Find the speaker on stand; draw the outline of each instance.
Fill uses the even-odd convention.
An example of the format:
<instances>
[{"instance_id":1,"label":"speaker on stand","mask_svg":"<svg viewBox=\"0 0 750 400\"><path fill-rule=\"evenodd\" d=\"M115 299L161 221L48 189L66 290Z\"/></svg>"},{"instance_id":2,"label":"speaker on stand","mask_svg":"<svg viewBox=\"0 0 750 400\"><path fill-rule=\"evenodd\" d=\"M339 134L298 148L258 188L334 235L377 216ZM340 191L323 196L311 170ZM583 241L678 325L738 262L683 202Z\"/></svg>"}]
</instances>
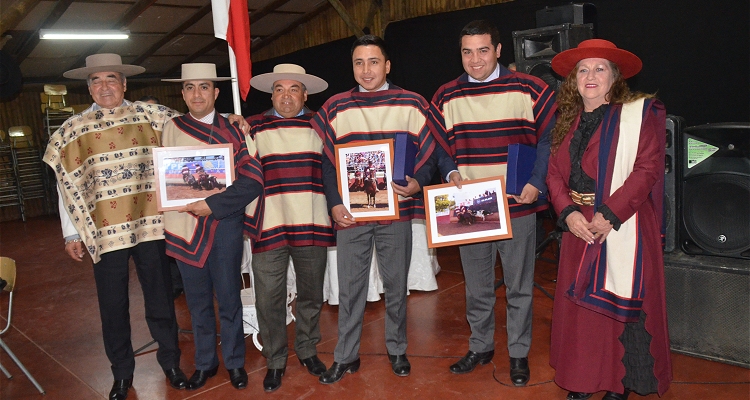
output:
<instances>
[{"instance_id":1,"label":"speaker on stand","mask_svg":"<svg viewBox=\"0 0 750 400\"><path fill-rule=\"evenodd\" d=\"M554 56L563 51L575 47L582 41L593 38L593 24L580 24L564 23L564 24L513 32L515 59L517 71L539 77L556 91L561 83L560 77L551 70L551 61Z\"/></svg>"},{"instance_id":2,"label":"speaker on stand","mask_svg":"<svg viewBox=\"0 0 750 400\"><path fill-rule=\"evenodd\" d=\"M679 240L677 236L678 229L677 224L679 213L679 202L677 196L678 190L677 185L680 179L676 179L678 174L679 164L677 155L679 152L679 142L685 123L684 118L673 115L667 115L666 124L665 174L664 205L664 220L665 224L664 252L672 252L677 248L677 244Z\"/></svg>"},{"instance_id":3,"label":"speaker on stand","mask_svg":"<svg viewBox=\"0 0 750 400\"><path fill-rule=\"evenodd\" d=\"M681 135L679 150L679 181L677 185L679 198L679 241L681 249L686 253L692 255L708 255L750 259L750 123L715 123L686 128Z\"/></svg>"}]
</instances>

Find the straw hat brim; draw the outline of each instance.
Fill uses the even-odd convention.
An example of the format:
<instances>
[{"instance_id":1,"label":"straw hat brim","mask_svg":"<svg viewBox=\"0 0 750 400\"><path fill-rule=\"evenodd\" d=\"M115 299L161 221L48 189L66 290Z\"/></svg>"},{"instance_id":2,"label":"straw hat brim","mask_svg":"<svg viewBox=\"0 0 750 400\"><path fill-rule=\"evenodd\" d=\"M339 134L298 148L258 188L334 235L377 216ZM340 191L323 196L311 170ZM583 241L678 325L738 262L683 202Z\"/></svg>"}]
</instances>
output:
<instances>
[{"instance_id":1,"label":"straw hat brim","mask_svg":"<svg viewBox=\"0 0 750 400\"><path fill-rule=\"evenodd\" d=\"M293 80L298 81L305 85L308 94L315 94L323 91L327 89L328 83L323 79L313 75L296 73L272 73L274 72L258 75L252 78L250 82L252 87L263 92L270 93L272 92L274 82L281 80Z\"/></svg>"},{"instance_id":2,"label":"straw hat brim","mask_svg":"<svg viewBox=\"0 0 750 400\"><path fill-rule=\"evenodd\" d=\"M642 68L642 61L634 54L628 51L614 47L577 47L577 48L566 50L558 54L553 58L551 63L552 69L562 77L566 77L575 68L579 61L589 58L601 58L609 60L617 65L623 77L627 79L637 74Z\"/></svg>"},{"instance_id":3,"label":"straw hat brim","mask_svg":"<svg viewBox=\"0 0 750 400\"><path fill-rule=\"evenodd\" d=\"M174 82L197 81L227 81L233 79L230 77L192 77L185 79L179 78L181 79L161 79L161 81L170 82Z\"/></svg>"},{"instance_id":4,"label":"straw hat brim","mask_svg":"<svg viewBox=\"0 0 750 400\"><path fill-rule=\"evenodd\" d=\"M137 75L142 73L146 70L144 67L132 65L113 65L109 66L103 65L104 66L84 67L75 69L64 72L63 76L70 79L88 79L90 74L100 72L118 72L122 74L126 77Z\"/></svg>"}]
</instances>

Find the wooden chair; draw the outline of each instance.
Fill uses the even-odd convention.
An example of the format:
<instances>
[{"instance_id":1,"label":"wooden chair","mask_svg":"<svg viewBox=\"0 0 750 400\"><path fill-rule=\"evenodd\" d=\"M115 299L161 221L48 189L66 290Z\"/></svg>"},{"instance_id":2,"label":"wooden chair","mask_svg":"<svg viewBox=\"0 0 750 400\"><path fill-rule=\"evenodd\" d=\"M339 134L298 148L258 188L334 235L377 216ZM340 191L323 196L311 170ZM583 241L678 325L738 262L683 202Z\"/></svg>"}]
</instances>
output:
<instances>
[{"instance_id":1,"label":"wooden chair","mask_svg":"<svg viewBox=\"0 0 750 400\"><path fill-rule=\"evenodd\" d=\"M13 259L6 257L0 257L0 286L4 286L0 292L4 291L9 292L9 295L6 327L0 331L0 346L10 357L29 379L41 394L45 394L44 390L40 385L1 338L2 334L9 330L11 323L14 290L16 286L16 264ZM12 379L12 375L0 363L0 370L5 374L8 379Z\"/></svg>"}]
</instances>

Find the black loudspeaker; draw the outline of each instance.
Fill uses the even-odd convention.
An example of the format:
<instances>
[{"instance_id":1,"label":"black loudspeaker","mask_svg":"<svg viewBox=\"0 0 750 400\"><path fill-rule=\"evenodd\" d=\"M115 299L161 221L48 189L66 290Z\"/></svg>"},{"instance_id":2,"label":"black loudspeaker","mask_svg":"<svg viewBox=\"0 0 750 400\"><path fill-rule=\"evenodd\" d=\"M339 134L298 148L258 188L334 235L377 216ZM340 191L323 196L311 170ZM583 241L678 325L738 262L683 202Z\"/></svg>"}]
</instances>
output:
<instances>
[{"instance_id":1,"label":"black loudspeaker","mask_svg":"<svg viewBox=\"0 0 750 400\"><path fill-rule=\"evenodd\" d=\"M556 91L561 83L561 78L551 70L551 60L557 54L565 50L576 47L582 41L593 38L593 24L571 24L565 24L513 32L515 57L517 71L526 73L540 78Z\"/></svg>"},{"instance_id":2,"label":"black loudspeaker","mask_svg":"<svg viewBox=\"0 0 750 400\"><path fill-rule=\"evenodd\" d=\"M672 351L750 368L750 298L750 267L746 261L737 259L705 256L691 256L679 252L664 255L666 298L668 325Z\"/></svg>"},{"instance_id":3,"label":"black loudspeaker","mask_svg":"<svg viewBox=\"0 0 750 400\"><path fill-rule=\"evenodd\" d=\"M570 4L553 7L546 7L536 12L536 24L537 28L568 23L576 24L580 25L589 23L593 24L594 35L596 35L596 25L597 13L596 6L591 3L580 3L576 4Z\"/></svg>"},{"instance_id":4,"label":"black loudspeaker","mask_svg":"<svg viewBox=\"0 0 750 400\"><path fill-rule=\"evenodd\" d=\"M685 121L682 117L667 114L666 125L665 173L664 206L664 215L665 231L664 252L673 252L677 246L678 241L677 232L677 223L679 212L679 205L677 199L678 190L677 185L679 181L676 177L677 173L678 163L677 159L679 138L681 137Z\"/></svg>"},{"instance_id":5,"label":"black loudspeaker","mask_svg":"<svg viewBox=\"0 0 750 400\"><path fill-rule=\"evenodd\" d=\"M679 235L681 248L685 253L693 255L714 255L750 259L750 123L717 123L686 128L681 136L679 157L680 173L679 192L680 226Z\"/></svg>"}]
</instances>

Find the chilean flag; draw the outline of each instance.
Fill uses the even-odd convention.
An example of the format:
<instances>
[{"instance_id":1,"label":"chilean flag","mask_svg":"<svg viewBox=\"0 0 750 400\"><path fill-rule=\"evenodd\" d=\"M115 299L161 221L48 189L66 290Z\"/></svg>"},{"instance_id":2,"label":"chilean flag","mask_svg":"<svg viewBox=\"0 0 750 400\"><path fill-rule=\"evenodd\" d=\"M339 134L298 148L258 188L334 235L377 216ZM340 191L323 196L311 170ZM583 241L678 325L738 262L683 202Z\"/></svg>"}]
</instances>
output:
<instances>
[{"instance_id":1,"label":"chilean flag","mask_svg":"<svg viewBox=\"0 0 750 400\"><path fill-rule=\"evenodd\" d=\"M247 0L212 0L212 9L215 37L226 40L235 54L237 67L237 76L241 97L245 100L250 88L251 71L250 48L251 43L250 36L249 16Z\"/></svg>"}]
</instances>

